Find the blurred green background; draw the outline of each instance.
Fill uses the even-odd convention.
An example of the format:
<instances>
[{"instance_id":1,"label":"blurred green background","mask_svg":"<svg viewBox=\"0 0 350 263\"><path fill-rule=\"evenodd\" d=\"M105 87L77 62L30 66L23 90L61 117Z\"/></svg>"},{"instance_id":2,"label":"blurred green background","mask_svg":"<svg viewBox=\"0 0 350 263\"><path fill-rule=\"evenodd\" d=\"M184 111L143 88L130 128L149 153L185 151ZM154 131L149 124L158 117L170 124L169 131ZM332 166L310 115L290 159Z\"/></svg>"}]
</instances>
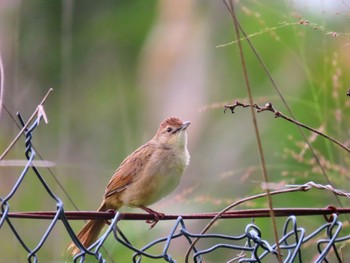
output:
<instances>
[{"instance_id":1,"label":"blurred green background","mask_svg":"<svg viewBox=\"0 0 350 263\"><path fill-rule=\"evenodd\" d=\"M175 0L169 1L72 1L25 1L1 0L0 5L0 48L5 70L5 81L3 103L13 116L19 110L27 119L50 87L54 89L44 106L50 123L40 125L34 133L34 144L44 159L54 163L53 172L80 210L95 210L101 202L105 187L114 171L128 154L152 137L161 121L168 116L177 116L192 123L188 131L191 163L176 191L168 197L153 205L153 209L171 214L219 211L234 201L264 191L261 186L263 179L250 110L238 108L234 115L223 113L223 106L236 100L248 101L237 44L217 47L235 40L232 20L222 1ZM349 40L350 4L346 1L262 1L250 0L236 2L238 18L298 120L323 131L349 146L349 98L345 96L349 85L350 49ZM323 184L327 183L296 127L266 112L257 115L270 181L282 185L290 183L301 184L312 180ZM348 191L350 185L347 170L349 159L346 152L323 139L306 132L333 186ZM289 115L258 61L247 44L242 42L254 101L263 105L270 101L279 110ZM10 211L28 211L55 210L55 205L33 174L28 175L10 202ZM340 206L332 193L318 190L305 193L295 193L274 198L274 207L324 207L328 205ZM161 222L150 232L144 222L125 222L119 225L137 247L141 247L158 237L168 235L173 222ZM38 255L41 262L60 262L65 260L63 253L70 239L59 222ZM0 253L2 262L24 262L27 254L5 223L0 230ZM36 246L50 221L22 220L13 221L20 234L31 249ZM0 117L0 153L4 150L19 131L6 110L2 109ZM23 168L11 164L0 167L0 196L4 198L10 191ZM222 221L213 228L212 232L239 235L251 219ZM110 237L105 246L116 262L130 262L131 253ZM67 212L75 208L44 166L40 171L51 188L64 201ZM237 256L233 251L219 250L204 257L206 262L224 262ZM24 142L23 137L4 159L8 160L24 160ZM181 263L188 244L182 240L174 242L170 253ZM304 217L298 223L311 231L324 223L323 217ZM263 231L264 238L274 244L270 219L259 219L255 221ZM206 225L207 220L187 222L189 231L198 232ZM245 204L245 207L267 208L266 199ZM304 251L305 262L317 255L317 251L311 248ZM84 223L75 221L71 223L77 231ZM199 247L205 248L213 243L199 242ZM278 228L281 232L284 218L278 220ZM136 209L123 208L122 211L141 212ZM341 199L343 206L348 206L348 200ZM161 246L153 252L162 252Z\"/></svg>"}]
</instances>

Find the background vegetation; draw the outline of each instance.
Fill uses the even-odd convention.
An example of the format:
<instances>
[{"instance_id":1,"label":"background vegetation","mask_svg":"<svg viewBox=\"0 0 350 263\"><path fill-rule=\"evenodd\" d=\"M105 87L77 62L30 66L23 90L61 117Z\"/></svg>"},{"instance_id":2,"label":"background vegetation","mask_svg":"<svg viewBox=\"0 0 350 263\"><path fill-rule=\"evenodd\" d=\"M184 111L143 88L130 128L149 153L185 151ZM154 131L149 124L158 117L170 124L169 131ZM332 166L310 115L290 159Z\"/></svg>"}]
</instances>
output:
<instances>
[{"instance_id":1,"label":"background vegetation","mask_svg":"<svg viewBox=\"0 0 350 263\"><path fill-rule=\"evenodd\" d=\"M235 200L264 191L260 186L263 181L250 110L237 109L235 115L223 112L223 105L238 99L246 102L247 95L236 43L219 47L235 40L232 20L222 1L142 1L91 1L87 0L39 1L2 0L0 4L0 49L5 69L4 104L12 115L19 111L28 118L49 88L55 89L45 105L50 124L40 126L35 133L35 145L44 159L55 163L54 172L80 210L95 210L99 205L107 182L124 157L152 137L163 118L173 115L192 122L189 131L190 166L176 192L151 207L168 214L218 211ZM243 27L268 68L298 120L318 129L349 145L349 100L346 96L349 80L350 51L348 26L350 17L350 5L345 1L278 1L237 1L237 15ZM258 120L270 181L283 184L308 182L327 183L296 127L267 113L260 113ZM348 157L346 153L325 140L307 133L334 187L349 190ZM244 41L244 51L254 99L258 103L272 102L276 108L286 113L286 109L254 55ZM34 178L28 178L10 203L12 211L43 210L55 210L55 205ZM324 207L328 205L340 206L331 193L318 191L281 196L274 200L274 207ZM168 233L173 222L160 222L152 232L144 222L120 222L129 238L139 246ZM0 255L3 262L23 262L27 255L5 224L0 230ZM62 225L58 225L38 256L44 261L60 261L69 238ZM16 225L25 239L32 247L36 245L48 221L16 220ZM8 113L2 109L0 119L0 152L6 147L18 131ZM6 196L17 179L22 167L0 166L0 197ZM249 220L221 222L212 231L241 234ZM118 245L110 238L105 246L112 256L126 263L130 258L130 253ZM49 184L64 201L66 211L75 209L44 167L42 172ZM22 139L5 159L11 160L24 158ZM265 232L267 239L273 241L270 219L255 220ZM207 256L207 262L221 262L235 256L220 252ZM320 217L302 218L302 225L315 228L325 221ZM207 222L203 221L188 222L188 227L192 232L200 231ZM173 248L175 257L180 257L187 246L182 242L176 242ZM267 207L266 199L246 205L253 207ZM77 231L84 222L71 222ZM317 252L309 250L310 258ZM348 200L342 200L344 206L348 206Z\"/></svg>"}]
</instances>

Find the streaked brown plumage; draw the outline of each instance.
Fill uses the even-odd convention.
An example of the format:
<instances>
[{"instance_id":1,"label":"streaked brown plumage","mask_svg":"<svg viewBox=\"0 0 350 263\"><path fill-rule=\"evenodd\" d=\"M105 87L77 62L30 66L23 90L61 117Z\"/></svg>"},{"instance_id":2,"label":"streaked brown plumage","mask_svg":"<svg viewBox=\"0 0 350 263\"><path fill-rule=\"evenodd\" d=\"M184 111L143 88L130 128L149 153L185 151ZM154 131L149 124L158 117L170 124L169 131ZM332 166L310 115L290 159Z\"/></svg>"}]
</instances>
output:
<instances>
[{"instance_id":1,"label":"streaked brown plumage","mask_svg":"<svg viewBox=\"0 0 350 263\"><path fill-rule=\"evenodd\" d=\"M122 206L138 207L157 216L163 215L146 207L159 200L173 191L179 183L182 175L189 163L189 154L187 148L187 136L186 129L190 124L190 122L184 122L178 118L171 117L162 122L155 136L149 141L131 154L123 161L110 180L106 188L103 201L98 211L106 211L110 209L117 210ZM77 236L82 244L86 247L90 246L96 240L105 224L105 220L89 220L78 234ZM72 241L67 249L72 255L78 254L79 250Z\"/></svg>"}]
</instances>

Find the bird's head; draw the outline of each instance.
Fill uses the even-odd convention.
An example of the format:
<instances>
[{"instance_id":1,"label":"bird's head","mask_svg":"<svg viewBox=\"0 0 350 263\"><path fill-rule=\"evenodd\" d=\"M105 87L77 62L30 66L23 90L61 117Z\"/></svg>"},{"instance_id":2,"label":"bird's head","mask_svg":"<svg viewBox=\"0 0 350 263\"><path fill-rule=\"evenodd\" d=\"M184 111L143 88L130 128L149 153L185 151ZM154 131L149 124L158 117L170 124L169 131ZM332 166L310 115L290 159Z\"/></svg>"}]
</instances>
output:
<instances>
[{"instance_id":1,"label":"bird's head","mask_svg":"<svg viewBox=\"0 0 350 263\"><path fill-rule=\"evenodd\" d=\"M180 119L175 117L171 117L166 119L161 123L159 128L155 136L155 139L159 142L168 146L179 147L186 147L187 143L187 133L186 131L187 127L192 123L189 121L184 122Z\"/></svg>"}]
</instances>

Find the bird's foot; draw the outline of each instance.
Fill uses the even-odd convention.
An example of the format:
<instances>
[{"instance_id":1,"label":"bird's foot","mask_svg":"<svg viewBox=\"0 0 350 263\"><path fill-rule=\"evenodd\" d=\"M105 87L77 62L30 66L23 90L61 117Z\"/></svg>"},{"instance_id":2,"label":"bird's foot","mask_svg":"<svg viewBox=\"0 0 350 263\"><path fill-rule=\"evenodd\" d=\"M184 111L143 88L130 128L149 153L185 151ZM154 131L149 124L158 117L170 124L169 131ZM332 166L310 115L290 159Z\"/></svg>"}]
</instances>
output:
<instances>
[{"instance_id":1,"label":"bird's foot","mask_svg":"<svg viewBox=\"0 0 350 263\"><path fill-rule=\"evenodd\" d=\"M150 224L150 228L148 229L151 229L157 224L160 219L164 218L165 214L163 213L158 212L153 210L149 208L144 206L140 206L139 208L140 208L152 215L153 215L154 218L152 219L147 220L146 223Z\"/></svg>"}]
</instances>

